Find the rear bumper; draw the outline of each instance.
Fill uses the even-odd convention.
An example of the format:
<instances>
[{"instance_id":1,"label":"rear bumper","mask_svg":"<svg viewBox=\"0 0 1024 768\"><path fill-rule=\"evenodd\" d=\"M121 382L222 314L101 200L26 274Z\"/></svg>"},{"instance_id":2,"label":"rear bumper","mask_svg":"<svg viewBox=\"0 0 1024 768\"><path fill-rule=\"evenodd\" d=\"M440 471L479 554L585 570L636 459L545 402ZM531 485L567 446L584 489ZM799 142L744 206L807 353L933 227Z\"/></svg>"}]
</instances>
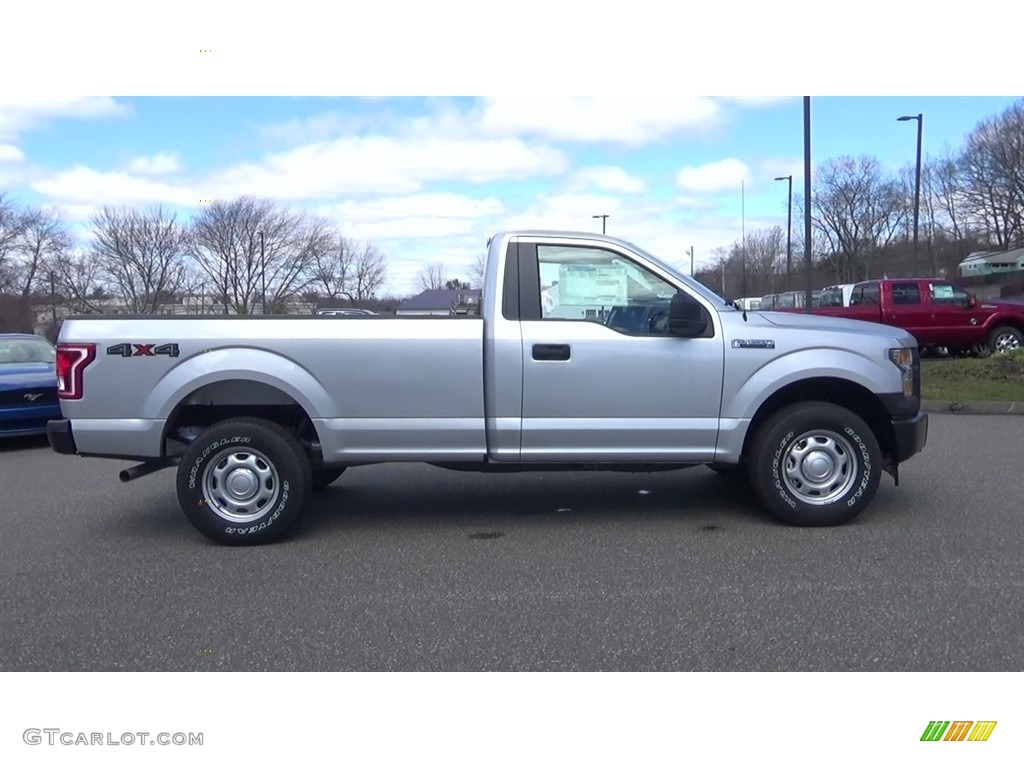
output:
<instances>
[{"instance_id":1,"label":"rear bumper","mask_svg":"<svg viewBox=\"0 0 1024 768\"><path fill-rule=\"evenodd\" d=\"M58 454L66 454L73 455L77 454L77 449L72 431L71 423L70 419L62 419L49 420L46 425L46 433L51 449Z\"/></svg>"},{"instance_id":2,"label":"rear bumper","mask_svg":"<svg viewBox=\"0 0 1024 768\"><path fill-rule=\"evenodd\" d=\"M928 431L928 413L920 411L914 415L907 418L893 419L892 423L895 440L895 454L892 458L895 463L901 463L923 450L926 444Z\"/></svg>"}]
</instances>

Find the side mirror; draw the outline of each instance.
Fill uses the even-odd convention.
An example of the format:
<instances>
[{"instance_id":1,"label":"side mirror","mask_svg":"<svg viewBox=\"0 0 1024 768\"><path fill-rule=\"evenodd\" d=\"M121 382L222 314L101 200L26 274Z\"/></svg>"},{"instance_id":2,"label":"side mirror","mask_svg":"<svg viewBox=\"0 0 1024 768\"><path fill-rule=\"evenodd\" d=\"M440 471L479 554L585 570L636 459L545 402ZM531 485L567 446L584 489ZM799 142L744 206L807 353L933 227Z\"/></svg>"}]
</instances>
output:
<instances>
[{"instance_id":1,"label":"side mirror","mask_svg":"<svg viewBox=\"0 0 1024 768\"><path fill-rule=\"evenodd\" d=\"M671 300L668 326L671 334L690 338L699 336L706 330L709 320L707 313L702 305L686 293L677 293Z\"/></svg>"},{"instance_id":2,"label":"side mirror","mask_svg":"<svg viewBox=\"0 0 1024 768\"><path fill-rule=\"evenodd\" d=\"M973 294L968 297L967 303L967 308L974 308L978 306L978 303L976 298Z\"/></svg>"}]
</instances>

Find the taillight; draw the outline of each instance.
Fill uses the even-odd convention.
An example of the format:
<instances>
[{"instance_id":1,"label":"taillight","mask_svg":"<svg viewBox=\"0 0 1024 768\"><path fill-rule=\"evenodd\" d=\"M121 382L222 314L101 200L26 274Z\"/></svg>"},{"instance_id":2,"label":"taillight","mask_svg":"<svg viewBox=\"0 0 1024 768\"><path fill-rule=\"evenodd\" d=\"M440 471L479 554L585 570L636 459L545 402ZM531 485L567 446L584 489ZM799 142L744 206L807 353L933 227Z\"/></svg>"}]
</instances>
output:
<instances>
[{"instance_id":1,"label":"taillight","mask_svg":"<svg viewBox=\"0 0 1024 768\"><path fill-rule=\"evenodd\" d=\"M85 368L95 357L95 344L80 344L58 343L56 357L56 368L59 399L72 400L82 399L83 394L83 372Z\"/></svg>"}]
</instances>

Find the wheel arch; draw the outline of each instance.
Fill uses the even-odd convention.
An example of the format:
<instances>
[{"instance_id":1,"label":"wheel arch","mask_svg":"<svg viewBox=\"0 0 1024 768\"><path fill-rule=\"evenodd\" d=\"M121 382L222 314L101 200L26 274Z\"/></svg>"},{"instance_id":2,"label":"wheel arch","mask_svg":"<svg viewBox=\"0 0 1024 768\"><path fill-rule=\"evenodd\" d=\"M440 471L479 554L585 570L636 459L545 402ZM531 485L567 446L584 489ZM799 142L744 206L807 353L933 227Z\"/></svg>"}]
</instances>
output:
<instances>
[{"instance_id":1,"label":"wheel arch","mask_svg":"<svg viewBox=\"0 0 1024 768\"><path fill-rule=\"evenodd\" d=\"M319 435L306 406L281 387L261 381L226 378L205 383L180 396L169 412L164 427L161 444L164 457L179 456L202 431L219 422L232 418L255 417L274 422L294 434L313 463L322 461Z\"/></svg>"},{"instance_id":2,"label":"wheel arch","mask_svg":"<svg viewBox=\"0 0 1024 768\"><path fill-rule=\"evenodd\" d=\"M757 409L749 424L744 438L741 454L745 462L754 438L764 422L773 414L785 407L796 403L814 401L828 402L848 409L865 421L878 442L886 464L895 452L896 444L890 414L878 396L865 387L852 381L835 377L815 377L789 383L767 397Z\"/></svg>"}]
</instances>

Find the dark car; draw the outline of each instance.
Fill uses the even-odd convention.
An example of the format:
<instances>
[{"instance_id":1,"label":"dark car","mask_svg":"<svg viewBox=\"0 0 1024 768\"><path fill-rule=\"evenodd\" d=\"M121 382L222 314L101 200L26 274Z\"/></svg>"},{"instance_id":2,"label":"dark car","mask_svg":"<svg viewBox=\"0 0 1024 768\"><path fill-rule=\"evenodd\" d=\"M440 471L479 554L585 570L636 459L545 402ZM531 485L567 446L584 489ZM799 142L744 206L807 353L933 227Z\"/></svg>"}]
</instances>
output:
<instances>
[{"instance_id":1,"label":"dark car","mask_svg":"<svg viewBox=\"0 0 1024 768\"><path fill-rule=\"evenodd\" d=\"M30 334L0 334L0 437L22 435L45 434L48 419L61 419L62 415L57 395L57 380L55 366L56 347L43 337Z\"/></svg>"}]
</instances>

